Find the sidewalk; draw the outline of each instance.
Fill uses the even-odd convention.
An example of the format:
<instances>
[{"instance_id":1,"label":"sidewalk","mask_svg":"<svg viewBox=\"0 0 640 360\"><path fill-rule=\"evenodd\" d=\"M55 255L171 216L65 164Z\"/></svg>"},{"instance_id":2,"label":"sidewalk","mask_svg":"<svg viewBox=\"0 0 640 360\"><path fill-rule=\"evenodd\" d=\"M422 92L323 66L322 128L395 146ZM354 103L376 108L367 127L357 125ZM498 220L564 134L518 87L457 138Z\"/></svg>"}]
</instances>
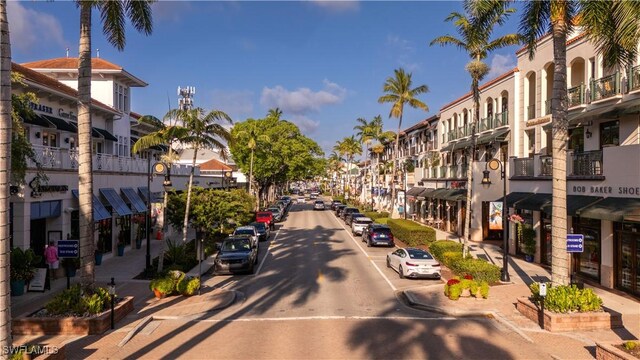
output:
<instances>
[{"instance_id":1,"label":"sidewalk","mask_svg":"<svg viewBox=\"0 0 640 360\"><path fill-rule=\"evenodd\" d=\"M518 297L525 297L531 295L528 285L533 282L550 281L551 275L548 270L536 264L527 262L522 259L509 256L509 266L510 284L492 286L487 300L478 300L474 298L463 298L455 302L445 297L442 284L403 291L406 297L413 306L427 310L454 316L484 316L493 317L504 326L518 333L527 340L536 343L541 342L560 358L592 358L595 353L591 354L585 345L592 348L596 342L640 339L640 302L621 296L609 291L585 285L593 289L603 300L603 306L622 315L624 328L608 330L578 331L570 333L552 333L540 329L538 325L520 314L515 306ZM472 256L488 261L502 267L502 250L499 246L475 242L470 242L470 251ZM445 239L460 241L457 236L437 230L437 239ZM585 351L575 352L576 346L567 346L571 343Z\"/></svg>"}]
</instances>

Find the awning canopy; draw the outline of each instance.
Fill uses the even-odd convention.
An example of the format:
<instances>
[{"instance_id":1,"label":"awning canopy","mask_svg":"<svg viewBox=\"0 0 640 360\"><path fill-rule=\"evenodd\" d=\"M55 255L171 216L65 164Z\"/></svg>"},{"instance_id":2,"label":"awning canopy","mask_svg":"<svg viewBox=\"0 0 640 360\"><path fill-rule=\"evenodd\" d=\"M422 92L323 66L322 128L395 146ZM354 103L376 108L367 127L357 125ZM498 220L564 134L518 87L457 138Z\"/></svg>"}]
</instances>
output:
<instances>
[{"instance_id":1,"label":"awning canopy","mask_svg":"<svg viewBox=\"0 0 640 360\"><path fill-rule=\"evenodd\" d=\"M540 193L538 194L534 194L521 200L514 203L514 206L516 209L520 209L536 211L541 211L546 204L551 202L552 196L551 194Z\"/></svg>"},{"instance_id":2,"label":"awning canopy","mask_svg":"<svg viewBox=\"0 0 640 360\"><path fill-rule=\"evenodd\" d=\"M472 139L465 139L467 140L462 140L454 144L453 149L451 150L455 150L464 149L472 145Z\"/></svg>"},{"instance_id":3,"label":"awning canopy","mask_svg":"<svg viewBox=\"0 0 640 360\"><path fill-rule=\"evenodd\" d=\"M113 188L102 188L98 191L106 198L108 202L119 216L124 216L133 214L129 208L123 200Z\"/></svg>"},{"instance_id":4,"label":"awning canopy","mask_svg":"<svg viewBox=\"0 0 640 360\"><path fill-rule=\"evenodd\" d=\"M106 130L94 127L92 130L96 132L103 138L106 140L113 141L117 142L118 140L115 136L108 131Z\"/></svg>"},{"instance_id":5,"label":"awning canopy","mask_svg":"<svg viewBox=\"0 0 640 360\"><path fill-rule=\"evenodd\" d=\"M438 188L440 189L435 189L434 191L430 193L428 197L431 198L435 199L439 199L442 197L439 197L443 195L449 190L444 188Z\"/></svg>"},{"instance_id":6,"label":"awning canopy","mask_svg":"<svg viewBox=\"0 0 640 360\"><path fill-rule=\"evenodd\" d=\"M33 115L26 115L21 117L24 123L41 126L44 127L51 127L51 125L47 120L36 114L31 114Z\"/></svg>"},{"instance_id":7,"label":"awning canopy","mask_svg":"<svg viewBox=\"0 0 640 360\"><path fill-rule=\"evenodd\" d=\"M424 200L429 197L431 196L429 195L437 189L431 188L425 188L421 193L416 196L417 199L420 200Z\"/></svg>"},{"instance_id":8,"label":"awning canopy","mask_svg":"<svg viewBox=\"0 0 640 360\"><path fill-rule=\"evenodd\" d=\"M483 144L487 144L495 142L500 142L505 141L511 129L507 128L502 129L494 130L494 131L486 134L480 135L477 140L477 145Z\"/></svg>"},{"instance_id":9,"label":"awning canopy","mask_svg":"<svg viewBox=\"0 0 640 360\"><path fill-rule=\"evenodd\" d=\"M466 189L452 189L445 195L444 196L445 200L455 201L460 200L465 200L466 198Z\"/></svg>"},{"instance_id":10,"label":"awning canopy","mask_svg":"<svg viewBox=\"0 0 640 360\"><path fill-rule=\"evenodd\" d=\"M69 123L69 122L63 119L47 115L41 115L42 117L53 125L58 129L64 131L75 133L77 133L77 128Z\"/></svg>"},{"instance_id":11,"label":"awning canopy","mask_svg":"<svg viewBox=\"0 0 640 360\"><path fill-rule=\"evenodd\" d=\"M407 195L410 196L414 196L414 197L423 192L426 189L423 187L413 187L407 191Z\"/></svg>"},{"instance_id":12,"label":"awning canopy","mask_svg":"<svg viewBox=\"0 0 640 360\"><path fill-rule=\"evenodd\" d=\"M627 198L609 197L578 210L576 214L582 217L620 222L625 221L638 221L640 218L640 199L636 198Z\"/></svg>"},{"instance_id":13,"label":"awning canopy","mask_svg":"<svg viewBox=\"0 0 640 360\"><path fill-rule=\"evenodd\" d=\"M132 188L121 188L121 191L125 198L130 202L132 206L132 210L134 210L138 213L146 212L147 207L143 201L138 195L136 191Z\"/></svg>"},{"instance_id":14,"label":"awning canopy","mask_svg":"<svg viewBox=\"0 0 640 360\"><path fill-rule=\"evenodd\" d=\"M106 219L111 218L111 214L109 212L95 195L93 195L93 213L94 221L98 221ZM79 198L79 191L76 189L72 189L72 193L74 197Z\"/></svg>"},{"instance_id":15,"label":"awning canopy","mask_svg":"<svg viewBox=\"0 0 640 360\"><path fill-rule=\"evenodd\" d=\"M509 208L513 207L514 203L521 200L533 195L533 193L517 192L514 192L507 194L507 208ZM496 202L501 202L503 201L503 197L502 197L498 199L494 201Z\"/></svg>"},{"instance_id":16,"label":"awning canopy","mask_svg":"<svg viewBox=\"0 0 640 360\"><path fill-rule=\"evenodd\" d=\"M440 149L442 150L439 151L443 152L450 151L453 149L454 143L451 143L451 141L448 145Z\"/></svg>"},{"instance_id":17,"label":"awning canopy","mask_svg":"<svg viewBox=\"0 0 640 360\"><path fill-rule=\"evenodd\" d=\"M598 197L581 195L568 195L566 199L566 210L568 216L577 216L577 211L590 205L603 199L602 197ZM552 214L552 203L550 202L543 205L542 210L547 213Z\"/></svg>"},{"instance_id":18,"label":"awning canopy","mask_svg":"<svg viewBox=\"0 0 640 360\"><path fill-rule=\"evenodd\" d=\"M148 202L149 196L149 189L146 187L139 187L138 189L141 199L146 203ZM164 201L161 197L157 197L155 193L151 193L151 197L152 203L156 203Z\"/></svg>"}]
</instances>

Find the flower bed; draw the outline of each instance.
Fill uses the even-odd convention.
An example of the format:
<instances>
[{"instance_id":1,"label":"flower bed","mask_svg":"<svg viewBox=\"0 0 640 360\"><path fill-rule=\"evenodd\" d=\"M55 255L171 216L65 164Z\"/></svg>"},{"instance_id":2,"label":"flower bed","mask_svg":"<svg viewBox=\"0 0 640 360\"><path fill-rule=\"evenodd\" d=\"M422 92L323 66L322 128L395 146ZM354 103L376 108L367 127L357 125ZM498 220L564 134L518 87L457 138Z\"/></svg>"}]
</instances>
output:
<instances>
[{"instance_id":1,"label":"flower bed","mask_svg":"<svg viewBox=\"0 0 640 360\"><path fill-rule=\"evenodd\" d=\"M596 360L635 360L640 359L640 345L636 345L631 349L629 349L629 346L624 346L630 343L637 343L632 341L630 341L623 343L596 343Z\"/></svg>"},{"instance_id":2,"label":"flower bed","mask_svg":"<svg viewBox=\"0 0 640 360\"><path fill-rule=\"evenodd\" d=\"M608 329L622 327L622 320L620 314L614 314L604 311L598 312L568 313L564 314L560 313L553 313L545 309L544 314L544 329L553 332L558 332L582 330L589 330ZM518 298L517 310L522 314L534 322L539 323L540 308L533 303L528 297Z\"/></svg>"}]
</instances>

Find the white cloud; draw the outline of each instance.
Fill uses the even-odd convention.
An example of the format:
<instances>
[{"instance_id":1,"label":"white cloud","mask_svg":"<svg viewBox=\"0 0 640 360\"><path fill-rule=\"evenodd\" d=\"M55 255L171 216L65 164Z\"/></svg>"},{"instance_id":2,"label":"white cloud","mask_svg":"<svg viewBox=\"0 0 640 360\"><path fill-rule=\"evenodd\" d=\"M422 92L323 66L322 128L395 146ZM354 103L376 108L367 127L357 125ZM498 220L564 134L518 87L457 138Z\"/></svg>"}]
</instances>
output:
<instances>
[{"instance_id":1,"label":"white cloud","mask_svg":"<svg viewBox=\"0 0 640 360\"><path fill-rule=\"evenodd\" d=\"M260 103L269 108L279 107L284 113L290 113L294 115L304 115L313 112L319 111L323 106L335 104L342 102L346 95L346 90L337 84L324 79L324 89L315 92L308 88L300 88L294 91L290 91L279 85L272 88L263 87Z\"/></svg>"},{"instance_id":2,"label":"white cloud","mask_svg":"<svg viewBox=\"0 0 640 360\"><path fill-rule=\"evenodd\" d=\"M516 67L516 61L515 57L509 54L505 56L499 54L495 54L491 61L490 67L490 71L485 79L490 80Z\"/></svg>"},{"instance_id":3,"label":"white cloud","mask_svg":"<svg viewBox=\"0 0 640 360\"><path fill-rule=\"evenodd\" d=\"M189 11L192 7L190 3L185 1L158 1L152 4L153 16L154 20L161 21L165 20L171 22L176 22L180 21L185 13Z\"/></svg>"},{"instance_id":4,"label":"white cloud","mask_svg":"<svg viewBox=\"0 0 640 360\"><path fill-rule=\"evenodd\" d=\"M359 2L351 0L352 1L346 1L324 0L311 0L311 4L312 4L321 8L326 9L332 12L344 12L355 11L359 10Z\"/></svg>"},{"instance_id":5,"label":"white cloud","mask_svg":"<svg viewBox=\"0 0 640 360\"><path fill-rule=\"evenodd\" d=\"M320 122L311 119L305 116L301 115L295 115L289 120L297 125L303 134L307 136L312 133L316 131L320 124Z\"/></svg>"},{"instance_id":6,"label":"white cloud","mask_svg":"<svg viewBox=\"0 0 640 360\"><path fill-rule=\"evenodd\" d=\"M214 109L223 111L229 115L235 122L242 121L247 117L251 115L253 111L253 93L249 91L229 91L217 89L212 91L211 100Z\"/></svg>"},{"instance_id":7,"label":"white cloud","mask_svg":"<svg viewBox=\"0 0 640 360\"><path fill-rule=\"evenodd\" d=\"M10 26L12 46L23 51L27 52L38 49L44 43L55 46L59 44L62 48L66 46L64 38L61 24L54 16L23 7L19 1L7 1L7 14Z\"/></svg>"}]
</instances>

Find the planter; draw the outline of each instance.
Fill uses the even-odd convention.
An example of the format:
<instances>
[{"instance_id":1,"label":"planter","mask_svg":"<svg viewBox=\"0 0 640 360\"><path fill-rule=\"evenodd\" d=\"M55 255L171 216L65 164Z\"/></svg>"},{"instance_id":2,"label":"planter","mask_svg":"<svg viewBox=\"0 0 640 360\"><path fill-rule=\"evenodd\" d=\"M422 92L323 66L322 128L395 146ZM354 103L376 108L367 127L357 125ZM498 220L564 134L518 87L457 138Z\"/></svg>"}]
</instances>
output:
<instances>
[{"instance_id":1,"label":"planter","mask_svg":"<svg viewBox=\"0 0 640 360\"><path fill-rule=\"evenodd\" d=\"M613 314L605 311L599 312L572 313L564 314L554 313L544 310L544 329L553 332L590 330L609 329L622 327L622 323L621 314ZM538 307L527 298L518 298L517 309L519 312L534 322L539 323L539 319L540 311Z\"/></svg>"},{"instance_id":2,"label":"planter","mask_svg":"<svg viewBox=\"0 0 640 360\"><path fill-rule=\"evenodd\" d=\"M532 263L534 261L534 257L533 255L525 254L525 261L528 262Z\"/></svg>"},{"instance_id":3,"label":"planter","mask_svg":"<svg viewBox=\"0 0 640 360\"><path fill-rule=\"evenodd\" d=\"M77 269L73 266L68 266L70 267L65 267L65 273L66 277L75 277L77 272Z\"/></svg>"},{"instance_id":4,"label":"planter","mask_svg":"<svg viewBox=\"0 0 640 360\"><path fill-rule=\"evenodd\" d=\"M88 318L78 317L19 317L12 320L12 330L13 334L28 335L99 335L110 329L110 309L96 316ZM114 321L117 322L123 318L134 309L133 305L134 297L125 297L114 307Z\"/></svg>"},{"instance_id":5,"label":"planter","mask_svg":"<svg viewBox=\"0 0 640 360\"><path fill-rule=\"evenodd\" d=\"M117 255L121 257L124 256L125 246L126 245L120 244L118 245L117 246Z\"/></svg>"},{"instance_id":6,"label":"planter","mask_svg":"<svg viewBox=\"0 0 640 360\"><path fill-rule=\"evenodd\" d=\"M614 344L619 346L623 342L609 343L602 343L598 342L596 345L596 359L601 360L636 360L639 359L630 354L622 350L615 347Z\"/></svg>"},{"instance_id":7,"label":"planter","mask_svg":"<svg viewBox=\"0 0 640 360\"><path fill-rule=\"evenodd\" d=\"M95 252L94 256L95 260L95 265L101 265L103 256L103 253L99 252Z\"/></svg>"},{"instance_id":8,"label":"planter","mask_svg":"<svg viewBox=\"0 0 640 360\"><path fill-rule=\"evenodd\" d=\"M20 296L24 294L25 285L25 281L23 280L11 280L10 282L11 292L11 296Z\"/></svg>"}]
</instances>

